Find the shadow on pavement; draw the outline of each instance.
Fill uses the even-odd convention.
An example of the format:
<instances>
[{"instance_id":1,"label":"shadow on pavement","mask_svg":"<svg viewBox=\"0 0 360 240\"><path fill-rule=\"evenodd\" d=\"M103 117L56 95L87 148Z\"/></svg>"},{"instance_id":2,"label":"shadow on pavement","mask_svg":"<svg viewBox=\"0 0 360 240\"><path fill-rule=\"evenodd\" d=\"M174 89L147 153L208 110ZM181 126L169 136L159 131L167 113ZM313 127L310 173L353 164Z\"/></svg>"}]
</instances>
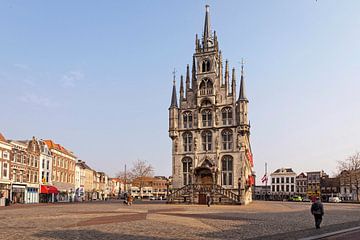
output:
<instances>
[{"instance_id":1,"label":"shadow on pavement","mask_svg":"<svg viewBox=\"0 0 360 240\"><path fill-rule=\"evenodd\" d=\"M87 240L97 240L101 239L112 240L126 239L143 240L154 239L167 240L171 238L152 237L148 236L141 236L128 234L103 232L95 230L58 230L54 231L45 231L32 235L38 238L50 239L65 240L71 239L74 240L86 239Z\"/></svg>"},{"instance_id":2,"label":"shadow on pavement","mask_svg":"<svg viewBox=\"0 0 360 240\"><path fill-rule=\"evenodd\" d=\"M203 233L197 236L209 239L222 239L225 235L229 239L245 239L262 240L266 239L267 240L284 240L299 239L333 232L349 228L356 227L360 225L360 221L354 221L345 223L328 225L325 226L320 229L311 228L293 231L286 232L275 234L265 235L259 236L257 228L257 224L255 223L246 226L247 230L241 229L236 227L236 226L232 229L224 230L215 232ZM258 236L256 237L251 237L251 231L253 235L255 232Z\"/></svg>"}]
</instances>

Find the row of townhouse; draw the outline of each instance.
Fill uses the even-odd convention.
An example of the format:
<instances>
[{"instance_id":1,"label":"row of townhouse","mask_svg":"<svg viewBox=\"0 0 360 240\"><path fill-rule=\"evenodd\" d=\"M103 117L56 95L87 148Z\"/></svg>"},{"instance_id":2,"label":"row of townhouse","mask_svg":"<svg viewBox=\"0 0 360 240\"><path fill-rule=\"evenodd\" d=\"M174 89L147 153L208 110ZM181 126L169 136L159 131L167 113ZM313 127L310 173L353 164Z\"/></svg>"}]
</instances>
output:
<instances>
[{"instance_id":1,"label":"row of townhouse","mask_svg":"<svg viewBox=\"0 0 360 240\"><path fill-rule=\"evenodd\" d=\"M359 201L360 195L360 171L344 171L335 177L331 177L323 171L314 171L297 174L290 168L280 168L270 174L271 177L270 186L257 186L256 191L255 189L256 198L263 199L267 196L271 199L278 200L288 199L294 196L299 196L306 198L321 197L323 201L328 201L329 198L333 196L337 196L344 200L355 201Z\"/></svg>"},{"instance_id":2,"label":"row of townhouse","mask_svg":"<svg viewBox=\"0 0 360 240\"><path fill-rule=\"evenodd\" d=\"M323 171L315 171L304 173L303 172L298 175L290 168L281 168L274 171L271 175L271 181L270 198L277 200L288 199L294 196L298 196L311 198L315 196L321 196L321 188L326 179L332 179Z\"/></svg>"},{"instance_id":3,"label":"row of townhouse","mask_svg":"<svg viewBox=\"0 0 360 240\"><path fill-rule=\"evenodd\" d=\"M111 183L108 176L102 172L97 172L88 167L84 161L78 160L74 153L51 140L39 140L34 137L30 140L7 140L0 132L0 207L12 203L28 203L51 202L65 202L89 199L106 199L110 193Z\"/></svg>"},{"instance_id":4,"label":"row of townhouse","mask_svg":"<svg viewBox=\"0 0 360 240\"><path fill-rule=\"evenodd\" d=\"M75 171L75 201L83 201L102 200L106 200L112 198L119 198L119 195L126 190L124 184L122 180L118 178L111 178L103 172L99 172L94 170L87 165L85 161L78 160L76 164Z\"/></svg>"},{"instance_id":5,"label":"row of townhouse","mask_svg":"<svg viewBox=\"0 0 360 240\"><path fill-rule=\"evenodd\" d=\"M133 197L138 198L151 198L153 197L157 199L166 199L172 188L171 181L170 177L169 179L164 176L156 176L154 177L140 177L133 180L130 187L131 191L130 192Z\"/></svg>"}]
</instances>

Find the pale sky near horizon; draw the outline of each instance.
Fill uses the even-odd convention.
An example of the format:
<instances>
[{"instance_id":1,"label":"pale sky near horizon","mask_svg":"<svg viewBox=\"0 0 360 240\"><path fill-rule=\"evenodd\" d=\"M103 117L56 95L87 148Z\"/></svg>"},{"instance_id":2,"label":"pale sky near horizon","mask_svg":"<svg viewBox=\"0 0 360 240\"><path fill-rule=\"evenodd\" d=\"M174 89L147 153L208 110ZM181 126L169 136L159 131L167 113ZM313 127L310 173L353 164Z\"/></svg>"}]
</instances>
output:
<instances>
[{"instance_id":1,"label":"pale sky near horizon","mask_svg":"<svg viewBox=\"0 0 360 240\"><path fill-rule=\"evenodd\" d=\"M137 159L147 160L154 166L156 175L170 176L171 172L171 142L168 136L168 109L170 101L173 68L177 69L178 75L185 74L186 64L191 64L196 32L201 35L204 23L205 5L210 4L211 28L216 31L224 59L228 59L231 67L239 68L241 58L245 59L246 93L249 99L249 117L251 121L251 139L257 177L264 175L264 163L268 162L268 171L272 172L281 167L292 167L297 173L322 169L331 174L336 171L336 162L360 150L360 46L360 1L313 0L295 1L247 1L243 0L213 1L144 1L32 1L2 0L0 4L0 100L1 104L0 130L8 139L29 139L33 136L53 140L71 150L81 159L98 171L104 171L111 176Z\"/></svg>"}]
</instances>

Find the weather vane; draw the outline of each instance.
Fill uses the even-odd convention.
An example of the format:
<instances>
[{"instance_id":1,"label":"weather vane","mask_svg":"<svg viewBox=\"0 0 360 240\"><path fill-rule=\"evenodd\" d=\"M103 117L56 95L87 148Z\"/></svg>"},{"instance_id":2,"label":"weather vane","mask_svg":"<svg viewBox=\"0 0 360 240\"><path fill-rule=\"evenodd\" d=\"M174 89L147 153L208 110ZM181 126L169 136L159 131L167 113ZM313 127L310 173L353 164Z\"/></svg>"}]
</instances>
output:
<instances>
[{"instance_id":1,"label":"weather vane","mask_svg":"<svg viewBox=\"0 0 360 240\"><path fill-rule=\"evenodd\" d=\"M244 58L241 58L241 62L239 62L241 66L241 73L243 73L244 64L245 62L244 63Z\"/></svg>"}]
</instances>

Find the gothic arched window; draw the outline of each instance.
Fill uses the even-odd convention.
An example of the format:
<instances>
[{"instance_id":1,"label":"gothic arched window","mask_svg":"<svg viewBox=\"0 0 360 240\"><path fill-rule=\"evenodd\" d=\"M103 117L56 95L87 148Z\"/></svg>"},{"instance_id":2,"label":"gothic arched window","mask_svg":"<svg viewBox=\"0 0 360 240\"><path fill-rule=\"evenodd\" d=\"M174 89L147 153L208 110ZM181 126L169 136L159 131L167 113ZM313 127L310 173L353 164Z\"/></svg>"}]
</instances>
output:
<instances>
[{"instance_id":1,"label":"gothic arched window","mask_svg":"<svg viewBox=\"0 0 360 240\"><path fill-rule=\"evenodd\" d=\"M192 141L193 143L192 134L190 133L184 133L183 136L183 140L184 152L188 152L192 151Z\"/></svg>"},{"instance_id":2,"label":"gothic arched window","mask_svg":"<svg viewBox=\"0 0 360 240\"><path fill-rule=\"evenodd\" d=\"M222 131L222 141L223 149L226 150L230 150L232 149L233 141L233 134L231 130L226 130Z\"/></svg>"},{"instance_id":3,"label":"gothic arched window","mask_svg":"<svg viewBox=\"0 0 360 240\"><path fill-rule=\"evenodd\" d=\"M206 109L202 111L202 126L205 127L211 127L212 125L212 114L211 110L207 109Z\"/></svg>"},{"instance_id":4,"label":"gothic arched window","mask_svg":"<svg viewBox=\"0 0 360 240\"><path fill-rule=\"evenodd\" d=\"M202 72L206 72L210 71L211 65L209 60L207 59L205 59L202 63Z\"/></svg>"},{"instance_id":5,"label":"gothic arched window","mask_svg":"<svg viewBox=\"0 0 360 240\"><path fill-rule=\"evenodd\" d=\"M188 128L192 128L192 113L190 112L184 112L183 115L183 125L185 129Z\"/></svg>"},{"instance_id":6,"label":"gothic arched window","mask_svg":"<svg viewBox=\"0 0 360 240\"><path fill-rule=\"evenodd\" d=\"M208 95L213 94L213 84L211 80L207 78L206 78L202 80L200 84L200 95Z\"/></svg>"},{"instance_id":7,"label":"gothic arched window","mask_svg":"<svg viewBox=\"0 0 360 240\"><path fill-rule=\"evenodd\" d=\"M202 141L203 151L211 151L212 149L212 135L211 131L204 131L202 134Z\"/></svg>"},{"instance_id":8,"label":"gothic arched window","mask_svg":"<svg viewBox=\"0 0 360 240\"><path fill-rule=\"evenodd\" d=\"M222 119L223 125L231 125L233 120L233 113L232 108L228 107L226 107L222 109Z\"/></svg>"},{"instance_id":9,"label":"gothic arched window","mask_svg":"<svg viewBox=\"0 0 360 240\"><path fill-rule=\"evenodd\" d=\"M192 184L191 183L191 171L192 163L192 159L188 157L184 157L186 158L183 158L182 162L183 166L183 181L184 185Z\"/></svg>"},{"instance_id":10,"label":"gothic arched window","mask_svg":"<svg viewBox=\"0 0 360 240\"><path fill-rule=\"evenodd\" d=\"M231 156L225 155L227 156L224 156L221 163L222 163L222 185L228 185L228 186L233 184L233 159Z\"/></svg>"}]
</instances>

